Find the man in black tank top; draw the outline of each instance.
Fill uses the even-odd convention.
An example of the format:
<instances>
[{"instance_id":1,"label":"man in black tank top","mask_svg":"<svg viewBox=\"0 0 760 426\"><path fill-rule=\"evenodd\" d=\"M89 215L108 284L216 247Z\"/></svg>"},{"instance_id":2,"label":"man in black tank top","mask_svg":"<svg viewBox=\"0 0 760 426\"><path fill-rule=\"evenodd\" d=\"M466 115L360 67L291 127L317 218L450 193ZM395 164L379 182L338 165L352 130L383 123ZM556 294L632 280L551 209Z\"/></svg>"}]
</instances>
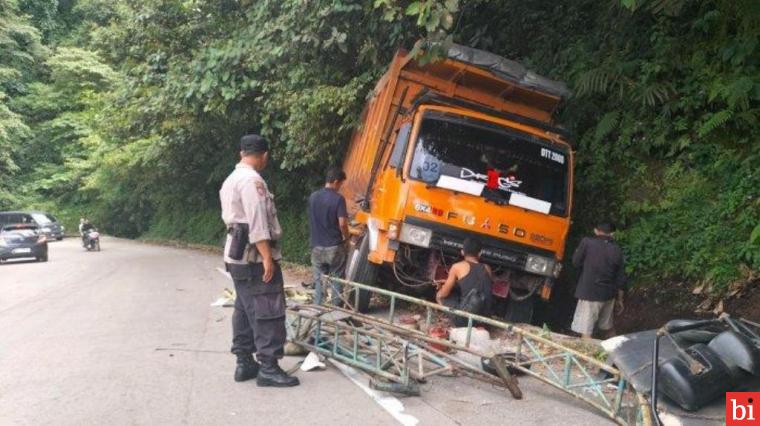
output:
<instances>
[{"instance_id":1,"label":"man in black tank top","mask_svg":"<svg viewBox=\"0 0 760 426\"><path fill-rule=\"evenodd\" d=\"M492 292L492 272L489 266L479 262L480 253L482 248L480 243L476 240L468 238L464 242L462 252L463 260L451 266L445 283L441 285L436 295L436 299L438 303L451 308L463 310L483 316L490 316ZM454 320L456 326L465 326L467 321L456 316Z\"/></svg>"}]
</instances>

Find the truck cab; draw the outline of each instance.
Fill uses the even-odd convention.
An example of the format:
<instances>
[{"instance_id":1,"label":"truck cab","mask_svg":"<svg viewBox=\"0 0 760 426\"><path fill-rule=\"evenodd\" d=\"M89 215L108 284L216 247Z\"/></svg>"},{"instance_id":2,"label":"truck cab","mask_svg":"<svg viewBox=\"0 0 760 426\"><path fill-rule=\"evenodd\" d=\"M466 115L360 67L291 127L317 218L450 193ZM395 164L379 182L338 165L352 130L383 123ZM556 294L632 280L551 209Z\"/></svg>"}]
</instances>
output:
<instances>
[{"instance_id":1,"label":"truck cab","mask_svg":"<svg viewBox=\"0 0 760 426\"><path fill-rule=\"evenodd\" d=\"M410 289L432 288L432 284L446 278L447 266L457 260L464 238L478 238L484 247L480 260L490 265L495 274L494 295L502 299L497 315L508 321L529 322L534 297L548 298L560 270L569 228L572 203L573 152L553 120L555 110L567 92L563 84L536 75L517 63L480 50L454 45L442 60L422 65L404 51L398 52L385 75L380 79L365 110L360 128L355 132L343 166L348 178L342 189L352 215L354 246L348 262L347 279L380 286L379 273ZM363 296L358 309L366 311L369 301Z\"/></svg>"}]
</instances>

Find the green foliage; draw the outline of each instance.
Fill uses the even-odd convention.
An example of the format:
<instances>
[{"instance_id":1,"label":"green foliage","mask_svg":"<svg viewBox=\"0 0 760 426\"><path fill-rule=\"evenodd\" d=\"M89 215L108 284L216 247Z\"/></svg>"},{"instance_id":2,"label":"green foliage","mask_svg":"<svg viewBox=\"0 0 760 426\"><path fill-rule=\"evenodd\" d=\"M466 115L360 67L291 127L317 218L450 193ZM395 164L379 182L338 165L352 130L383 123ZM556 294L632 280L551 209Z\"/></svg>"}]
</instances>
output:
<instances>
[{"instance_id":1,"label":"green foliage","mask_svg":"<svg viewBox=\"0 0 760 426\"><path fill-rule=\"evenodd\" d=\"M220 219L220 214L218 210L208 210L200 212L181 211L169 211L157 213L148 230L142 236L148 239L169 240L185 241L190 243L214 245L219 246L223 244L224 226Z\"/></svg>"},{"instance_id":2,"label":"green foliage","mask_svg":"<svg viewBox=\"0 0 760 426\"><path fill-rule=\"evenodd\" d=\"M61 47L47 60L47 64L51 71L50 79L58 91L58 96L79 97L89 91L103 91L109 89L114 82L118 78L112 69L101 61L97 54L91 51L69 47Z\"/></svg>"},{"instance_id":3,"label":"green foliage","mask_svg":"<svg viewBox=\"0 0 760 426\"><path fill-rule=\"evenodd\" d=\"M26 91L26 86L36 73L39 56L44 53L44 49L40 42L39 32L24 18L20 16L17 6L12 0L0 0L0 208L7 208L18 201L18 196L10 192L12 176L19 171L14 157L15 143L29 135L30 128L25 122L24 117L12 109L9 105L12 96L16 96Z\"/></svg>"},{"instance_id":4,"label":"green foliage","mask_svg":"<svg viewBox=\"0 0 760 426\"><path fill-rule=\"evenodd\" d=\"M221 221L219 209L215 208L199 212L192 212L183 210L157 212L152 218L149 229L141 234L141 238L150 240L181 241L189 243L211 245L221 247L224 243L225 230L224 225ZM283 211L278 215L284 232L282 243L282 252L285 260L297 263L308 263L310 250L308 239L303 237L308 234L308 222L305 216L295 209ZM103 218L108 223L112 222L107 218Z\"/></svg>"},{"instance_id":5,"label":"green foliage","mask_svg":"<svg viewBox=\"0 0 760 426\"><path fill-rule=\"evenodd\" d=\"M738 276L737 264L757 265L760 246L748 236L759 221L757 213L760 203L757 198L747 200L747 194L757 190L752 173L753 164L737 157L729 159L724 158L715 163L713 173L706 174L704 169L699 171L686 169L682 164L674 164L667 169L659 182L648 183L650 191L659 189L658 200L630 201L624 205L624 212L637 218L636 224L623 233L621 238L627 249L628 266L641 281L649 280L654 281L664 276L691 281L705 280L716 284L717 289L721 289ZM639 181L643 182L651 172L643 168ZM722 181L716 181L707 177L723 174Z\"/></svg>"},{"instance_id":6,"label":"green foliage","mask_svg":"<svg viewBox=\"0 0 760 426\"><path fill-rule=\"evenodd\" d=\"M65 202L75 196L84 176L92 170L92 166L87 164L88 157L100 139L95 133L94 127L98 125L101 119L99 112L107 98L103 95L118 83L119 77L111 68L101 62L95 53L77 48L60 47L50 51L50 55L44 62L46 72L39 81L29 84L25 94L14 99L10 106L24 116L29 129L23 143L16 144L14 152L20 174L25 178L16 184L30 199L51 198Z\"/></svg>"},{"instance_id":7,"label":"green foliage","mask_svg":"<svg viewBox=\"0 0 760 426\"><path fill-rule=\"evenodd\" d=\"M56 18L59 0L21 0L19 6L20 12L31 16L32 23L45 39L48 39L56 29L58 25Z\"/></svg>"},{"instance_id":8,"label":"green foliage","mask_svg":"<svg viewBox=\"0 0 760 426\"><path fill-rule=\"evenodd\" d=\"M308 236L308 219L303 210L295 208L291 208L287 210L280 210L278 215L283 229L283 238L282 251L284 259L291 262L305 264L309 264L310 260L310 248Z\"/></svg>"}]
</instances>

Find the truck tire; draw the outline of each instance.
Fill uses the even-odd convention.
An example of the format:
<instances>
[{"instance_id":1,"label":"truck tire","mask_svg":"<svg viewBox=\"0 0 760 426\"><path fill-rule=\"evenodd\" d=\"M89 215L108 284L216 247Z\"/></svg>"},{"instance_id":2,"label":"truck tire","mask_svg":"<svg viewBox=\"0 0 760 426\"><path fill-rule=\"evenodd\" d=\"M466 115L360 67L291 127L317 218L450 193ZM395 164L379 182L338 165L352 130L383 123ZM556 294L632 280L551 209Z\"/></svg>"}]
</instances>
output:
<instances>
[{"instance_id":1,"label":"truck tire","mask_svg":"<svg viewBox=\"0 0 760 426\"><path fill-rule=\"evenodd\" d=\"M512 297L508 297L506 312L504 318L505 321L511 323L523 323L530 324L533 318L534 304L534 296L530 296L523 300L518 300ZM510 296L513 294L510 291Z\"/></svg>"},{"instance_id":2,"label":"truck tire","mask_svg":"<svg viewBox=\"0 0 760 426\"><path fill-rule=\"evenodd\" d=\"M374 286L378 273L378 266L368 260L369 248L369 237L365 235L355 248L350 252L347 272L346 274L347 280L367 285ZM358 305L355 307L359 313L366 313L369 309L371 293L365 290L359 290L359 298ZM349 300L354 301L356 296L352 292Z\"/></svg>"}]
</instances>

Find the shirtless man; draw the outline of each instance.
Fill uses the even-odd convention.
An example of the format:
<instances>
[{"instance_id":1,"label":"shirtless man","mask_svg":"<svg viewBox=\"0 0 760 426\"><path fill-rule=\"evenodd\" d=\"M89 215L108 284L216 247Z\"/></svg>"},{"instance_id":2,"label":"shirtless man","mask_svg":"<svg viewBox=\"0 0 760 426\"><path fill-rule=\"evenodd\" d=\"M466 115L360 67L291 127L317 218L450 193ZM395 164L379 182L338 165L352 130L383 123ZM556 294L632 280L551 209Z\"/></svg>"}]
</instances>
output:
<instances>
[{"instance_id":1,"label":"shirtless man","mask_svg":"<svg viewBox=\"0 0 760 426\"><path fill-rule=\"evenodd\" d=\"M464 242L462 252L463 260L451 266L445 283L441 285L436 295L436 301L440 304L452 308L466 311L479 315L486 316L490 315L492 292L492 272L489 266L479 262L480 254L482 248L480 243L476 240L467 238ZM456 317L454 323L458 326L465 326L459 323L464 321L466 326L466 319Z\"/></svg>"}]
</instances>

